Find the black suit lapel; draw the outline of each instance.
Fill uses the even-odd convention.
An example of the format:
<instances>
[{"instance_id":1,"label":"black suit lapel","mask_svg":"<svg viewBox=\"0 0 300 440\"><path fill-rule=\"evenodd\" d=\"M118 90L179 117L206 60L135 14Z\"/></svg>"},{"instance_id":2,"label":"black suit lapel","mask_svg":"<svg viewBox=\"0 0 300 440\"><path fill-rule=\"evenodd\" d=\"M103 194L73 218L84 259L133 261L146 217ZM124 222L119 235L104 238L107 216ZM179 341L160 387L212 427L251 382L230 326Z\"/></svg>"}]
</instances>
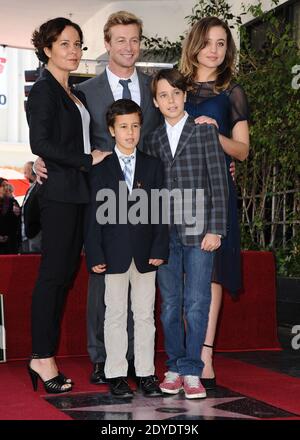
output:
<instances>
[{"instance_id":1,"label":"black suit lapel","mask_svg":"<svg viewBox=\"0 0 300 440\"><path fill-rule=\"evenodd\" d=\"M83 145L83 135L82 120L81 116L80 111L74 101L73 101L65 90L51 73L48 69L44 69L42 76L46 76L47 80L51 83L60 97L62 101L62 104L72 112L76 121L75 121L74 125L74 129L78 131L78 138L82 140Z\"/></svg>"},{"instance_id":2,"label":"black suit lapel","mask_svg":"<svg viewBox=\"0 0 300 440\"><path fill-rule=\"evenodd\" d=\"M120 182L118 181L122 180L125 181L124 175L122 171L118 157L115 151L113 151L113 154L109 156L105 159L107 162L108 168L111 176L116 176L116 181Z\"/></svg>"},{"instance_id":3,"label":"black suit lapel","mask_svg":"<svg viewBox=\"0 0 300 440\"><path fill-rule=\"evenodd\" d=\"M145 177L145 171L143 168L143 157L139 150L136 150L136 155L135 170L133 184L133 189L138 188L142 188L143 186L143 180Z\"/></svg>"}]
</instances>

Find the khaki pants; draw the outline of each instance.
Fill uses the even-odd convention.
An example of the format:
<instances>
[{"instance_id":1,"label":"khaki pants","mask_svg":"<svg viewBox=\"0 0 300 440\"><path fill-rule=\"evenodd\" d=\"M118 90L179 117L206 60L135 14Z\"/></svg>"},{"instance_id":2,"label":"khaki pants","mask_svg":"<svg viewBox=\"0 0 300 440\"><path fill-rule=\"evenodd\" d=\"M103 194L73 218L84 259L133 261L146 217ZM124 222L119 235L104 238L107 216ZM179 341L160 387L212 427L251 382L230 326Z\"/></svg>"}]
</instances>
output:
<instances>
[{"instance_id":1,"label":"khaki pants","mask_svg":"<svg viewBox=\"0 0 300 440\"><path fill-rule=\"evenodd\" d=\"M121 274L111 274L105 275L105 302L106 308L105 312L104 333L105 346L107 356L105 366L105 377L110 378L123 376L127 377L128 362L127 364L126 355L128 346L127 325L128 293L129 282L131 285L131 305L134 321L134 345L135 365L136 375L140 377L150 376L154 374L154 351L155 325L154 321L155 283L156 271L139 273L133 260L128 271Z\"/></svg>"}]
</instances>

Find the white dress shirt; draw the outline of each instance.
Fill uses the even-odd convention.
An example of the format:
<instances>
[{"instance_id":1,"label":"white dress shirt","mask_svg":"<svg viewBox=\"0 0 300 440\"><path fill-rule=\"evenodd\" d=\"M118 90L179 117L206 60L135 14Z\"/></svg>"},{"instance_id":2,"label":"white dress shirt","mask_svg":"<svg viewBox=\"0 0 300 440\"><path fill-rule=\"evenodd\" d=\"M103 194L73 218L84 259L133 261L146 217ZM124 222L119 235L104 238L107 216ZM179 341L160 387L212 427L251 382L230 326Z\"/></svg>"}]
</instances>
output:
<instances>
[{"instance_id":1,"label":"white dress shirt","mask_svg":"<svg viewBox=\"0 0 300 440\"><path fill-rule=\"evenodd\" d=\"M165 121L166 125L167 134L172 154L173 158L175 155L176 151L181 134L185 123L188 117L188 115L186 111L185 113L181 120L174 125L174 126L170 125L167 121Z\"/></svg>"},{"instance_id":2,"label":"white dress shirt","mask_svg":"<svg viewBox=\"0 0 300 440\"><path fill-rule=\"evenodd\" d=\"M136 147L133 152L129 156L133 155L134 157L131 162L132 172L132 177L131 188L130 186L129 191L131 194L133 187L134 177L135 173L136 155ZM121 158L127 156L119 150L117 146L116 145L114 149L117 155L122 171L122 173L125 167L125 164Z\"/></svg>"},{"instance_id":3,"label":"white dress shirt","mask_svg":"<svg viewBox=\"0 0 300 440\"><path fill-rule=\"evenodd\" d=\"M90 115L89 113L83 104L80 104L76 102L75 103L79 110L81 115L82 123L83 136L84 146L84 153L87 154L91 154L90 133Z\"/></svg>"},{"instance_id":4,"label":"white dress shirt","mask_svg":"<svg viewBox=\"0 0 300 440\"><path fill-rule=\"evenodd\" d=\"M129 78L125 78L119 77L110 71L109 67L107 65L106 71L110 87L115 100L122 99L123 91L123 86L119 82L120 79L131 79L131 81L128 85L131 95L132 100L139 105L141 101L141 96L139 82L137 72L135 68L133 74Z\"/></svg>"}]
</instances>

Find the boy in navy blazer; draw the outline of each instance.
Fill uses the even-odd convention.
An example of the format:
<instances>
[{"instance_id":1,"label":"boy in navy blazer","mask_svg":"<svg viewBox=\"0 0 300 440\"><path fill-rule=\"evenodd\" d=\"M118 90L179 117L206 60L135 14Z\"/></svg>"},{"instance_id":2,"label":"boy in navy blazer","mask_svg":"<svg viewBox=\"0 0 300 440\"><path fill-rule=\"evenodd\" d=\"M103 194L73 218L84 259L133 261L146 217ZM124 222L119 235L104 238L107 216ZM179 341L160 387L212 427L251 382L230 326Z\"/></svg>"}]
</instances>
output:
<instances>
[{"instance_id":1,"label":"boy in navy blazer","mask_svg":"<svg viewBox=\"0 0 300 440\"><path fill-rule=\"evenodd\" d=\"M105 376L109 381L111 392L115 397L132 397L133 393L126 379L128 366L126 355L128 346L127 327L128 285L131 284L131 305L134 317L134 332L135 368L141 390L145 396L154 397L162 395L154 370L154 338L155 334L154 313L156 268L168 259L168 226L159 221L153 225L151 221L151 190L162 188L164 178L162 161L139 151L136 147L139 141L142 121L142 111L136 103L127 99L121 99L114 102L109 108L107 114L107 123L111 134L115 139L115 147L112 155L92 170L90 180L92 196L86 215L85 230L85 247L88 269L96 273L105 273L105 302L106 308L104 330L107 357L105 365ZM143 204L137 210L133 198L139 192L143 192Z\"/></svg>"}]
</instances>

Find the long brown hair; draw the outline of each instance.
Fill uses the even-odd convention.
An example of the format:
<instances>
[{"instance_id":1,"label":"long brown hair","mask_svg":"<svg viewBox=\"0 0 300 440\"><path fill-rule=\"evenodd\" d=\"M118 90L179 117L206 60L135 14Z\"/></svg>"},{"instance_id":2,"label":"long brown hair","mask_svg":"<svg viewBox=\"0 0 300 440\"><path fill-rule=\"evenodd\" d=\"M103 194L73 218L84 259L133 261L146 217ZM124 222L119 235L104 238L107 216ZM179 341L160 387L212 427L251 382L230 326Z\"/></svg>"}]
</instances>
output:
<instances>
[{"instance_id":1,"label":"long brown hair","mask_svg":"<svg viewBox=\"0 0 300 440\"><path fill-rule=\"evenodd\" d=\"M195 23L190 30L184 42L180 64L180 70L186 78L189 85L192 85L195 80L197 74L197 70L199 66L197 59L200 50L204 48L206 43L209 30L213 27L221 27L225 30L227 37L227 49L223 63L217 67L216 76L215 90L220 91L225 90L229 85L233 75L236 55L236 47L230 30L227 24L217 17L205 17Z\"/></svg>"}]
</instances>

